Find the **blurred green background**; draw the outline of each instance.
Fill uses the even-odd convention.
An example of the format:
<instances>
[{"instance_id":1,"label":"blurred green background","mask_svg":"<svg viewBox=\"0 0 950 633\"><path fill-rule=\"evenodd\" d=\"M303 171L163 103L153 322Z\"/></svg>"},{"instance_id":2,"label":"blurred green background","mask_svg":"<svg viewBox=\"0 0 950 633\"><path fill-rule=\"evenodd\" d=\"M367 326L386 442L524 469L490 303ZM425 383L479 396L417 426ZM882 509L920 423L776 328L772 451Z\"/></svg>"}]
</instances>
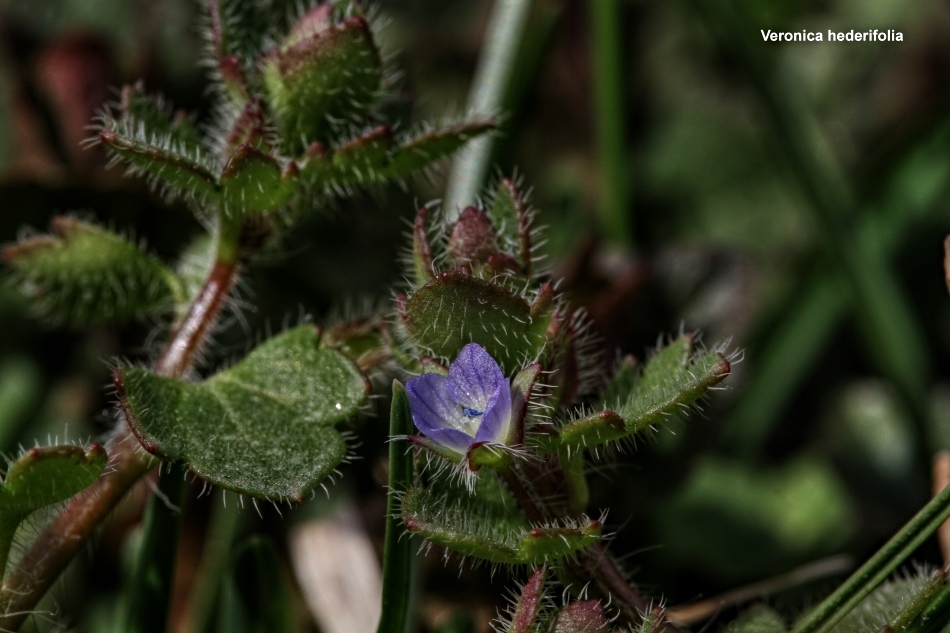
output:
<instances>
[{"instance_id":1,"label":"blurred green background","mask_svg":"<svg viewBox=\"0 0 950 633\"><path fill-rule=\"evenodd\" d=\"M602 2L619 17L600 22L586 1L535 0L507 90L503 130L494 143L495 174L518 174L532 190L539 223L548 227L547 262L574 302L586 306L607 348L644 357L660 335L699 329L708 345L729 338L745 358L703 412L618 456L593 476L593 512L608 508L615 548L645 587L675 605L767 577L841 551L863 560L930 496L929 457L950 445L949 314L941 247L950 224L950 10L938 0L881 0ZM28 229L44 231L54 215L76 211L135 236L161 257L172 258L198 229L191 213L107 168L101 150L77 148L96 109L124 83L142 79L147 89L204 118L209 105L202 78L199 3L191 0L3 0L0 4L0 242L13 242ZM286 255L265 257L248 271L241 292L252 309L222 332L208 365L234 359L265 331L309 313L320 323L350 306L389 304L392 284L401 281L392 264L405 250L407 223L418 204L444 195L445 179L438 176L401 188L376 191L335 206L293 232ZM155 356L155 322L83 332L54 330L38 322L13 287L0 289L0 449L9 455L49 436L74 440L97 436L110 424L109 368L116 358L136 362ZM387 106L411 122L463 112L493 3L476 1L384 0L376 3L387 24L380 40L401 72ZM374 418L360 428L362 460L348 467L334 494L360 500L366 519L381 525L378 465L385 455L383 424ZM872 28L900 30L903 42L763 43L760 30L837 32ZM122 572L98 562L88 591L109 596ZM829 579L773 599L795 610L829 587ZM505 579L484 575L486 604L496 604ZM472 602L475 594L443 589L447 600ZM603 75L593 69L613 52L618 64ZM432 591L440 575L458 576L434 561ZM939 563L936 547L920 553L920 560Z\"/></svg>"}]
</instances>

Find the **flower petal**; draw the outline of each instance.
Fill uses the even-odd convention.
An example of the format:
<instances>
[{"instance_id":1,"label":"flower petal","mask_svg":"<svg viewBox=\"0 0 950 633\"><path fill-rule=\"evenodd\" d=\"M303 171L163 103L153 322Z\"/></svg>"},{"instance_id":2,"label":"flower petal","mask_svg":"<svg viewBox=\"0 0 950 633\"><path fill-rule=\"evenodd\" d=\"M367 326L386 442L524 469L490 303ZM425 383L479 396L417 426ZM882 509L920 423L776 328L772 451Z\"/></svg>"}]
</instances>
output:
<instances>
[{"instance_id":1,"label":"flower petal","mask_svg":"<svg viewBox=\"0 0 950 633\"><path fill-rule=\"evenodd\" d=\"M448 379L438 374L430 373L410 378L405 385L413 421L420 432L428 436L429 432L448 426L446 420L453 416L455 408L449 397L447 390Z\"/></svg>"},{"instance_id":2,"label":"flower petal","mask_svg":"<svg viewBox=\"0 0 950 633\"><path fill-rule=\"evenodd\" d=\"M458 406L452 401L447 392L448 379L438 374L430 373L411 378L406 383L406 392L409 400L412 419L417 429L431 440L453 450L465 453L474 440L473 436L459 429L460 423L466 423L466 420L459 420L462 416ZM471 423L461 426L463 429Z\"/></svg>"},{"instance_id":3,"label":"flower petal","mask_svg":"<svg viewBox=\"0 0 950 633\"><path fill-rule=\"evenodd\" d=\"M498 385L487 407L475 437L476 442L502 443L506 444L511 440L512 406L512 399L510 387L507 379L503 379Z\"/></svg>"},{"instance_id":4,"label":"flower petal","mask_svg":"<svg viewBox=\"0 0 950 633\"><path fill-rule=\"evenodd\" d=\"M463 347L455 360L450 366L448 376L448 394L456 403L482 412L486 411L492 398L497 392L502 383L507 384L507 380L495 360L479 344L471 343Z\"/></svg>"},{"instance_id":5,"label":"flower petal","mask_svg":"<svg viewBox=\"0 0 950 633\"><path fill-rule=\"evenodd\" d=\"M442 428L432 430L425 433L426 437L435 443L464 455L467 453L470 447L475 441L473 437L463 432L453 428Z\"/></svg>"}]
</instances>

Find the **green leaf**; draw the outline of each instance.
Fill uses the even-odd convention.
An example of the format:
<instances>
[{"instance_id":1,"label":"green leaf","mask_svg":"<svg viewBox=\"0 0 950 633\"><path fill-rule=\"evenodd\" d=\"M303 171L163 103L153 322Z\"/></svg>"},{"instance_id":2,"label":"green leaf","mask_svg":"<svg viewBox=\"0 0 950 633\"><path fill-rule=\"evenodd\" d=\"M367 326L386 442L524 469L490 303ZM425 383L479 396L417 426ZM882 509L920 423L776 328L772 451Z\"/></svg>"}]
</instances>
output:
<instances>
[{"instance_id":1,"label":"green leaf","mask_svg":"<svg viewBox=\"0 0 950 633\"><path fill-rule=\"evenodd\" d=\"M335 176L335 181L341 184L377 182L383 180L382 171L387 166L393 141L392 132L387 126L379 126L352 140L342 145L334 152L332 160Z\"/></svg>"},{"instance_id":2,"label":"green leaf","mask_svg":"<svg viewBox=\"0 0 950 633\"><path fill-rule=\"evenodd\" d=\"M720 352L704 352L694 355L694 342L691 336L685 334L661 350L649 361L641 377L636 382L620 411L621 416L625 419L628 431L635 432L679 411L683 407L690 405L727 376L730 370L730 364Z\"/></svg>"},{"instance_id":3,"label":"green leaf","mask_svg":"<svg viewBox=\"0 0 950 633\"><path fill-rule=\"evenodd\" d=\"M506 374L511 374L538 356L545 340L546 320L532 319L528 302L499 285L455 270L442 274L421 288L408 299L404 308L403 320L407 333L414 342L428 352L440 357L452 359L464 345L474 342L482 346L501 366Z\"/></svg>"},{"instance_id":4,"label":"green leaf","mask_svg":"<svg viewBox=\"0 0 950 633\"><path fill-rule=\"evenodd\" d=\"M258 61L258 56L265 45L280 38L285 30L290 28L289 19L297 10L298 3L294 0L270 0L266 2L249 2L245 0L217 0L210 4L212 27L209 32L215 52L219 57L236 56L246 68L252 68Z\"/></svg>"},{"instance_id":5,"label":"green leaf","mask_svg":"<svg viewBox=\"0 0 950 633\"><path fill-rule=\"evenodd\" d=\"M944 584L941 579L934 583L935 578L928 578L928 574L919 572L911 576L896 579L883 583L846 615L830 630L834 633L864 633L870 631L881 631L886 624L890 624L909 609L916 611L921 607L915 599L923 595L927 595ZM911 630L906 627L892 630L897 631Z\"/></svg>"},{"instance_id":6,"label":"green leaf","mask_svg":"<svg viewBox=\"0 0 950 633\"><path fill-rule=\"evenodd\" d=\"M305 36L294 34L278 49L271 52L264 58L263 75L268 102L276 120L279 134L288 153L295 156L312 141L326 141L332 137L340 122L358 123L379 96L382 86L382 60L366 21L360 17L351 17L336 25L324 24Z\"/></svg>"},{"instance_id":7,"label":"green leaf","mask_svg":"<svg viewBox=\"0 0 950 633\"><path fill-rule=\"evenodd\" d=\"M624 361L605 393L605 401L618 403L619 412L604 410L572 420L563 427L557 440L544 438L539 439L542 445L550 449L557 443L565 450L581 449L623 439L681 412L694 403L728 375L730 368L728 360L717 351L694 353L693 338L685 334L657 353L646 366L641 375L636 376L632 360Z\"/></svg>"},{"instance_id":8,"label":"green leaf","mask_svg":"<svg viewBox=\"0 0 950 633\"><path fill-rule=\"evenodd\" d=\"M312 326L302 326L283 333L263 343L239 363L198 384L158 376L143 369L127 368L117 371L116 382L123 407L131 427L147 450L167 459L181 461L206 480L222 487L272 500L300 500L331 473L346 456L346 441L335 426L355 417L368 398L368 383L353 362L335 349L320 345L320 332Z\"/></svg>"},{"instance_id":9,"label":"green leaf","mask_svg":"<svg viewBox=\"0 0 950 633\"><path fill-rule=\"evenodd\" d=\"M93 324L139 317L171 309L182 298L183 288L181 280L168 268L127 240L103 228L70 217L58 217L53 222L54 236L38 236L5 248L2 255L16 273L24 292L31 296L44 313L55 321L76 325Z\"/></svg>"},{"instance_id":10,"label":"green leaf","mask_svg":"<svg viewBox=\"0 0 950 633\"><path fill-rule=\"evenodd\" d=\"M944 570L938 570L931 573L928 579L922 571L919 576L926 578L924 585L903 607L898 615L897 613L889 624L891 631L913 631L918 632L922 630L921 625L927 622L930 618L922 617L923 613L935 602L941 594L946 594L947 578ZM946 623L946 618L940 619ZM873 597L872 599L865 602L873 602ZM860 605L856 610L862 609Z\"/></svg>"},{"instance_id":11,"label":"green leaf","mask_svg":"<svg viewBox=\"0 0 950 633\"><path fill-rule=\"evenodd\" d=\"M275 210L286 204L295 193L296 185L292 171L284 178L277 160L249 144L239 146L227 163L221 175L221 201L223 210L238 217L251 213L263 213Z\"/></svg>"},{"instance_id":12,"label":"green leaf","mask_svg":"<svg viewBox=\"0 0 950 633\"><path fill-rule=\"evenodd\" d=\"M146 133L154 138L165 137L176 152L185 155L196 155L203 150L201 135L191 118L179 112L173 112L160 97L145 94L141 82L134 85L126 85L122 91L118 109L119 115L112 125L121 135L133 137L138 135L144 138Z\"/></svg>"},{"instance_id":13,"label":"green leaf","mask_svg":"<svg viewBox=\"0 0 950 633\"><path fill-rule=\"evenodd\" d=\"M608 410L599 412L572 420L562 428L557 440L560 445L566 449L594 446L621 439L628 435L624 419L615 412Z\"/></svg>"},{"instance_id":14,"label":"green leaf","mask_svg":"<svg viewBox=\"0 0 950 633\"><path fill-rule=\"evenodd\" d=\"M466 556L471 556L496 563L513 564L537 564L558 560L572 554L596 541L600 537L601 527L598 521L583 518L570 525L532 527L518 510L515 502L493 477L478 477L473 493L460 486L447 486L444 491L436 491L420 486L412 487L403 498L402 507L403 520L410 533L419 535L431 542Z\"/></svg>"},{"instance_id":15,"label":"green leaf","mask_svg":"<svg viewBox=\"0 0 950 633\"><path fill-rule=\"evenodd\" d=\"M340 191L356 185L380 184L385 182L404 179L456 151L472 138L493 128L495 123L486 120L461 123L445 129L432 131L402 142L399 146L395 145L391 129L386 126L379 126L341 145L329 156L322 143L315 143L308 147L302 158L301 180L316 191Z\"/></svg>"},{"instance_id":16,"label":"green leaf","mask_svg":"<svg viewBox=\"0 0 950 633\"><path fill-rule=\"evenodd\" d=\"M110 149L112 153L128 164L132 172L144 176L153 185L168 194L187 197L200 201L217 197L219 186L210 162L200 154L184 153L170 144L166 138L152 136L143 129L130 135L125 135L113 129L105 128L99 134L99 140Z\"/></svg>"},{"instance_id":17,"label":"green leaf","mask_svg":"<svg viewBox=\"0 0 950 633\"><path fill-rule=\"evenodd\" d=\"M215 168L203 145L199 132L188 117L172 113L161 99L143 93L141 85L125 86L115 111L109 112L100 121L99 139L118 158L126 162L133 172L143 175L152 183L168 193L202 200L216 196L218 188Z\"/></svg>"},{"instance_id":18,"label":"green leaf","mask_svg":"<svg viewBox=\"0 0 950 633\"><path fill-rule=\"evenodd\" d=\"M497 123L492 119L482 119L463 122L440 129L432 131L404 140L396 150L392 152L389 162L381 171L383 179L400 179L405 178L416 172L431 166L438 161L456 152L471 139L495 129Z\"/></svg>"},{"instance_id":19,"label":"green leaf","mask_svg":"<svg viewBox=\"0 0 950 633\"><path fill-rule=\"evenodd\" d=\"M14 533L19 524L33 512L47 506L67 500L87 487L97 478L104 468L107 458L105 450L97 443L86 449L74 446L56 446L29 450L12 464L0 486L0 578L3 573Z\"/></svg>"}]
</instances>

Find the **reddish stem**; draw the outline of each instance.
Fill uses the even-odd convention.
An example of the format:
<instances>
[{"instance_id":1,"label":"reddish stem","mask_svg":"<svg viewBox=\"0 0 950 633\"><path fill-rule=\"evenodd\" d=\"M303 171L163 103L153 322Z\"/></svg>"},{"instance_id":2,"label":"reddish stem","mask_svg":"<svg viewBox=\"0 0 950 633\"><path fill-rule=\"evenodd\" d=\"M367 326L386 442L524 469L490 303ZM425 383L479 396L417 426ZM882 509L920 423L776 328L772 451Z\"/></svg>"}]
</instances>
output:
<instances>
[{"instance_id":1,"label":"reddish stem","mask_svg":"<svg viewBox=\"0 0 950 633\"><path fill-rule=\"evenodd\" d=\"M109 458L103 473L92 485L69 501L64 509L32 544L5 579L0 594L0 631L16 631L96 529L136 482L158 464L158 460L145 452L128 427L123 424L106 446ZM238 264L217 262L185 316L179 324L155 367L156 374L179 378L190 369L207 340L234 285L238 272Z\"/></svg>"},{"instance_id":2,"label":"reddish stem","mask_svg":"<svg viewBox=\"0 0 950 633\"><path fill-rule=\"evenodd\" d=\"M207 340L220 312L232 289L237 277L237 265L220 261L215 263L204 285L190 307L188 312L180 323L155 367L155 372L159 375L174 377L179 377L192 367Z\"/></svg>"}]
</instances>

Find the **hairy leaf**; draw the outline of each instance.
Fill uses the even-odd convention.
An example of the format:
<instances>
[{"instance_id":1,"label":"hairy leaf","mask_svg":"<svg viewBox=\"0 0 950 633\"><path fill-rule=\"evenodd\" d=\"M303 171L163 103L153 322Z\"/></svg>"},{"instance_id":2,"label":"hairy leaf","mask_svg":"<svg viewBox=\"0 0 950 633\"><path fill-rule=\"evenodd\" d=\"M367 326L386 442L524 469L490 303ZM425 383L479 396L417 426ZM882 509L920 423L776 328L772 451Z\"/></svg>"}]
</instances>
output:
<instances>
[{"instance_id":1,"label":"hairy leaf","mask_svg":"<svg viewBox=\"0 0 950 633\"><path fill-rule=\"evenodd\" d=\"M573 420L561 429L559 441L563 448L577 448L590 447L625 438L679 413L694 403L729 374L730 368L728 360L717 351L694 353L693 337L683 336L661 350L652 358L638 377L633 377L634 366L628 361L623 364L608 389L607 397L619 403L619 412L605 410Z\"/></svg>"},{"instance_id":2,"label":"hairy leaf","mask_svg":"<svg viewBox=\"0 0 950 633\"><path fill-rule=\"evenodd\" d=\"M784 633L787 629L783 620L780 615L770 608L763 606L757 606L745 613L730 624L727 633Z\"/></svg>"},{"instance_id":3,"label":"hairy leaf","mask_svg":"<svg viewBox=\"0 0 950 633\"><path fill-rule=\"evenodd\" d=\"M295 191L296 181L291 177L283 178L279 164L275 159L249 144L245 144L238 148L227 163L221 175L221 199L223 210L227 213L239 216L251 213L262 213L276 210L288 202Z\"/></svg>"},{"instance_id":4,"label":"hairy leaf","mask_svg":"<svg viewBox=\"0 0 950 633\"><path fill-rule=\"evenodd\" d=\"M210 483L262 498L300 500L334 470L346 455L346 441L335 426L354 418L368 396L368 384L357 367L337 350L321 345L319 331L311 326L303 326L284 332L260 345L239 363L198 384L158 376L143 369L127 368L118 371L116 376L121 402L130 424L147 450L167 459L181 461Z\"/></svg>"},{"instance_id":5,"label":"hairy leaf","mask_svg":"<svg viewBox=\"0 0 950 633\"><path fill-rule=\"evenodd\" d=\"M444 491L434 491L421 486L412 487L403 498L402 515L408 531L457 553L497 563L514 564L537 564L564 558L593 543L599 538L601 530L599 522L584 518L571 525L532 527L518 510L516 504L493 478L479 476L474 493L456 485Z\"/></svg>"},{"instance_id":6,"label":"hairy leaf","mask_svg":"<svg viewBox=\"0 0 950 633\"><path fill-rule=\"evenodd\" d=\"M34 237L4 248L3 257L17 273L23 289L46 315L55 321L76 325L92 324L134 318L171 309L183 294L183 283L171 270L127 240L101 227L71 217L59 217L52 222L55 235Z\"/></svg>"},{"instance_id":7,"label":"hairy leaf","mask_svg":"<svg viewBox=\"0 0 950 633\"><path fill-rule=\"evenodd\" d=\"M510 292L501 286L457 271L451 271L440 275L413 294L406 303L403 317L406 330L412 340L429 353L446 358L454 358L465 344L472 342L478 343L500 364L507 375L523 367L525 363L537 357L545 341L546 319L532 319L529 305L524 299Z\"/></svg>"},{"instance_id":8,"label":"hairy leaf","mask_svg":"<svg viewBox=\"0 0 950 633\"><path fill-rule=\"evenodd\" d=\"M57 446L31 449L11 464L0 486L0 578L3 572L14 533L19 524L36 510L68 499L90 485L101 473L106 463L106 452L99 444L93 444L87 449L74 446Z\"/></svg>"},{"instance_id":9,"label":"hairy leaf","mask_svg":"<svg viewBox=\"0 0 950 633\"><path fill-rule=\"evenodd\" d=\"M385 179L401 179L428 167L459 150L471 139L495 129L497 123L491 119L477 119L470 121L462 122L448 127L431 131L406 140L391 154L389 162L382 170L382 174Z\"/></svg>"},{"instance_id":10,"label":"hairy leaf","mask_svg":"<svg viewBox=\"0 0 950 633\"><path fill-rule=\"evenodd\" d=\"M106 128L99 133L99 139L105 145L118 157L129 165L132 171L143 176L153 185L159 188L167 194L190 197L197 200L203 200L216 197L220 188L210 163L200 155L183 153L163 138L152 136L143 130L142 134L124 135L112 129Z\"/></svg>"},{"instance_id":11,"label":"hairy leaf","mask_svg":"<svg viewBox=\"0 0 950 633\"><path fill-rule=\"evenodd\" d=\"M532 257L530 226L530 218L526 203L516 184L511 179L503 179L499 184L487 212L501 240L505 251L518 254L518 260L523 270L530 273L532 266Z\"/></svg>"},{"instance_id":12,"label":"hairy leaf","mask_svg":"<svg viewBox=\"0 0 950 633\"><path fill-rule=\"evenodd\" d=\"M643 429L665 417L672 415L695 402L711 388L723 380L730 373L730 363L721 353L713 351L694 354L694 341L690 335L680 337L655 355L646 366L642 375L636 382L619 412L625 421L628 432L635 432Z\"/></svg>"},{"instance_id":13,"label":"hairy leaf","mask_svg":"<svg viewBox=\"0 0 950 633\"><path fill-rule=\"evenodd\" d=\"M318 191L339 191L353 186L377 184L405 179L414 173L425 169L461 148L470 139L494 128L494 122L489 120L474 120L420 135L398 144L388 126L379 126L342 144L330 156L323 144L317 143L309 146L302 159L301 180L309 187Z\"/></svg>"},{"instance_id":14,"label":"hairy leaf","mask_svg":"<svg viewBox=\"0 0 950 633\"><path fill-rule=\"evenodd\" d=\"M278 131L287 152L295 156L312 141L325 141L336 135L335 131L342 121L358 123L378 97L382 86L382 61L367 22L362 17L351 17L336 25L325 25L305 35L294 33L282 46L268 54L264 59L263 75L268 101L277 123Z\"/></svg>"}]
</instances>

